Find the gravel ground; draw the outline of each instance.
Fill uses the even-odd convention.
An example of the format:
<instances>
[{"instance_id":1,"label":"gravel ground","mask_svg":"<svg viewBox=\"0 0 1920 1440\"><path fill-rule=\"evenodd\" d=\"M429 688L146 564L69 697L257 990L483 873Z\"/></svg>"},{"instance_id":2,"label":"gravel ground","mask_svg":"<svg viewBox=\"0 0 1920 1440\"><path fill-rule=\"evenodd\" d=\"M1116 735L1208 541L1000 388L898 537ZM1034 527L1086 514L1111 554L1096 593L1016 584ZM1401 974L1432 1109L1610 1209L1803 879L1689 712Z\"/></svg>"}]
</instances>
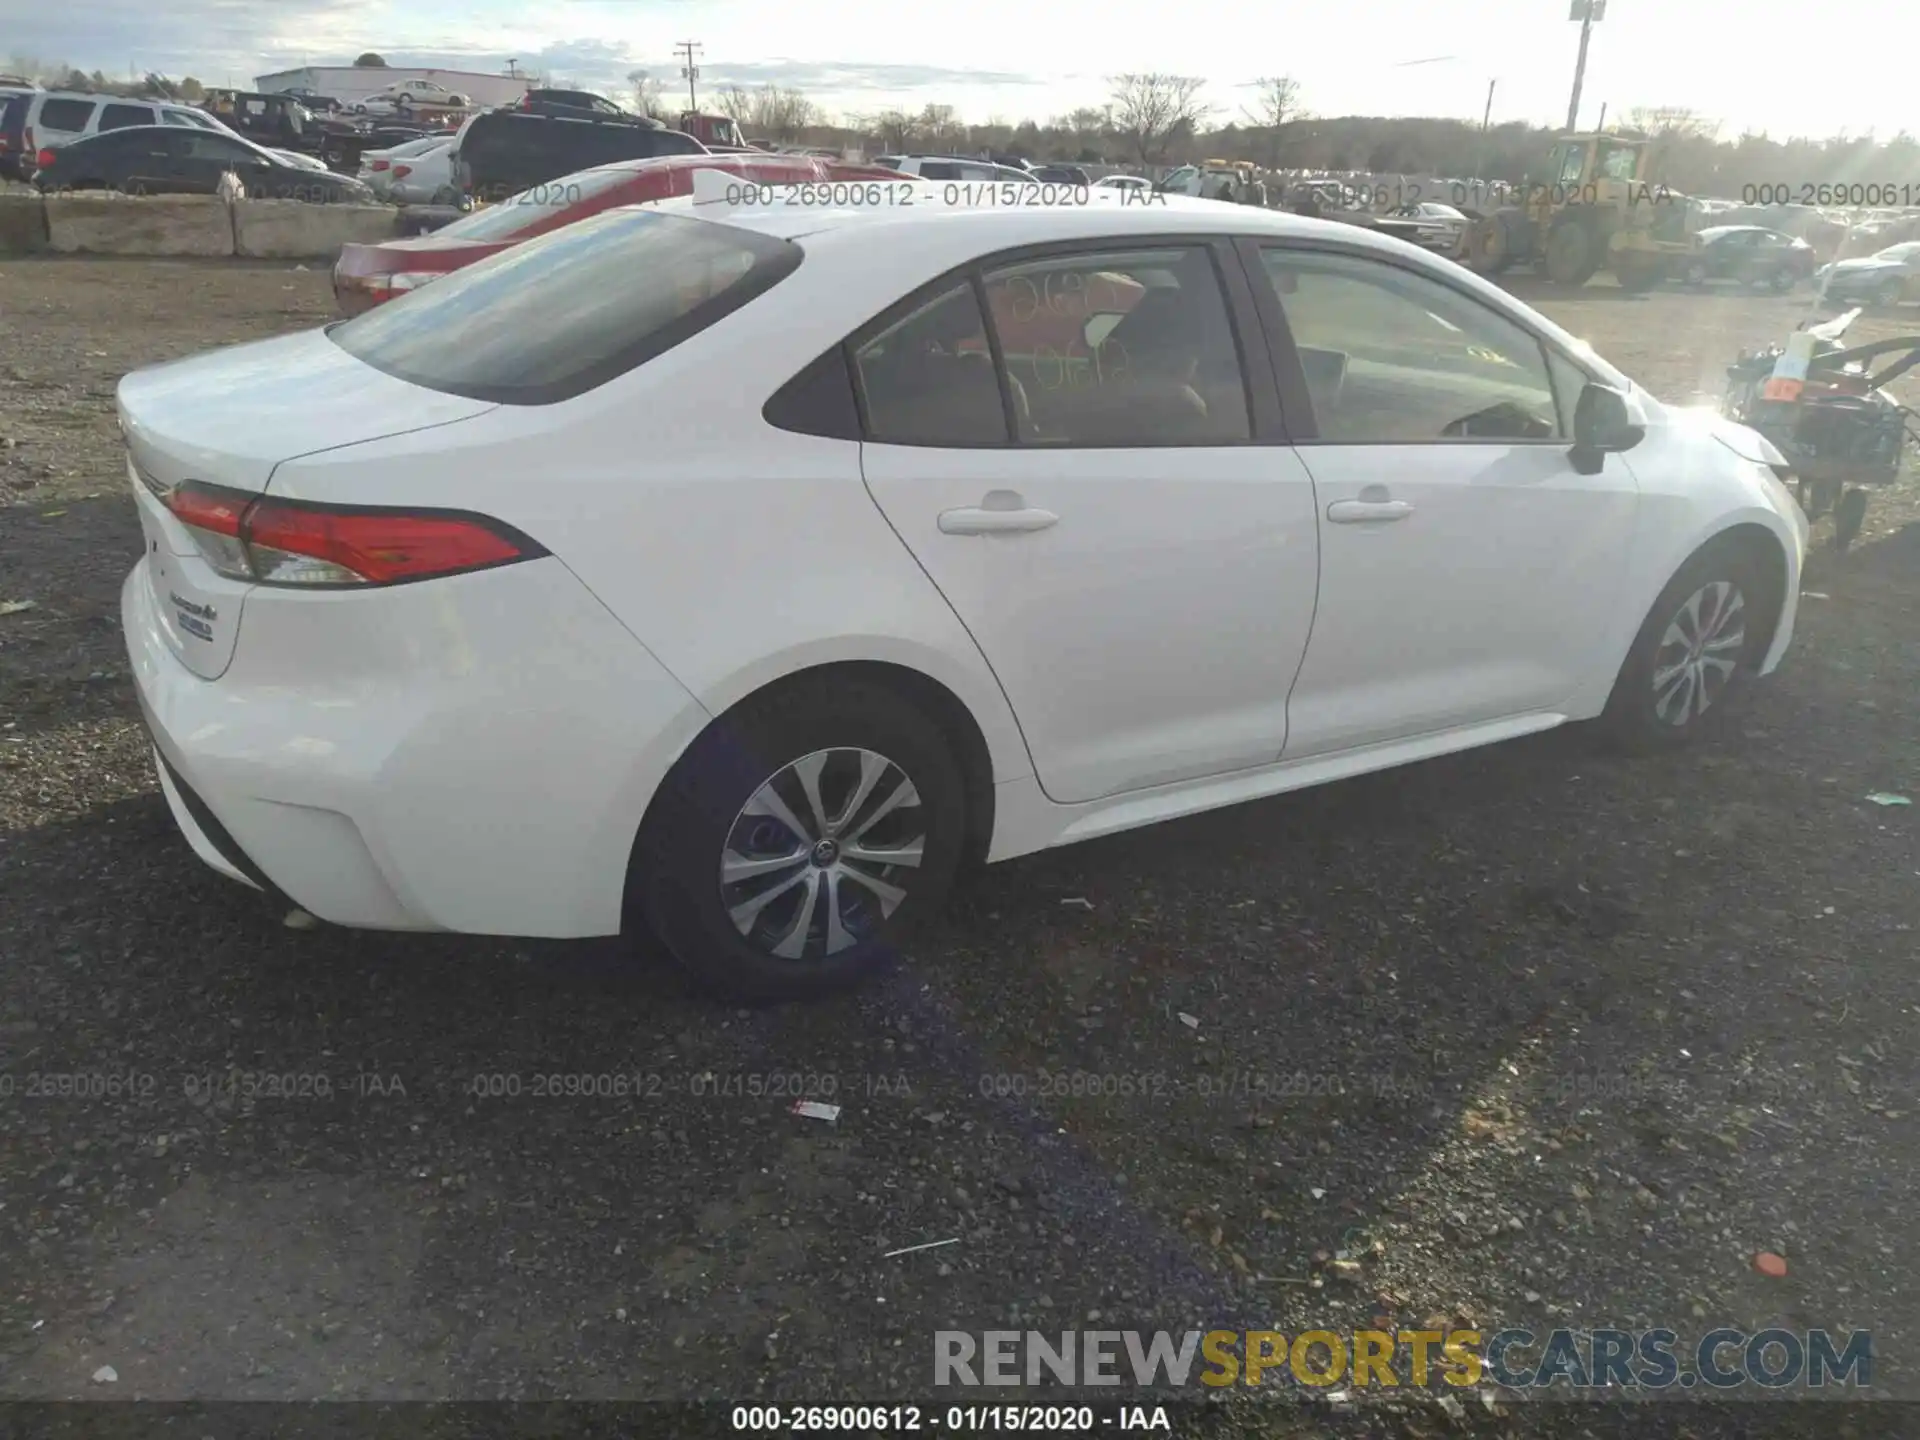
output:
<instances>
[{"instance_id":1,"label":"gravel ground","mask_svg":"<svg viewBox=\"0 0 1920 1440\"><path fill-rule=\"evenodd\" d=\"M16 1398L296 1399L821 1398L875 1402L928 1394L935 1329L1271 1327L1285 1332L1438 1318L1478 1325L1873 1329L1877 1391L1919 1397L1920 1257L1906 1208L1920 1184L1913 969L1920 872L1912 809L1867 804L1869 792L1920 793L1911 699L1920 683L1920 491L1881 495L1850 558L1815 557L1794 655L1724 743L1653 762L1603 760L1566 732L1009 863L974 878L889 984L841 1003L747 1014L691 1000L657 958L618 947L300 931L192 858L159 798L126 676L115 600L139 544L111 410L115 380L134 366L321 321L330 306L324 273L276 265L30 260L0 266L0 599L35 602L0 621L0 1074L0 1394ZM1729 293L1635 298L1599 283L1578 297L1527 296L1669 399L1714 392L1737 349L1784 335L1803 303ZM635 1076L629 1098L477 1097L476 1076ZM238 1071L303 1077L291 1099L242 1098L205 1082ZM27 1097L31 1077L100 1076L131 1095ZM831 1125L787 1113L795 1089L845 1107ZM1787 1257L1784 1280L1753 1272L1760 1250ZM1270 1406L1257 1433L1296 1433Z\"/></svg>"}]
</instances>

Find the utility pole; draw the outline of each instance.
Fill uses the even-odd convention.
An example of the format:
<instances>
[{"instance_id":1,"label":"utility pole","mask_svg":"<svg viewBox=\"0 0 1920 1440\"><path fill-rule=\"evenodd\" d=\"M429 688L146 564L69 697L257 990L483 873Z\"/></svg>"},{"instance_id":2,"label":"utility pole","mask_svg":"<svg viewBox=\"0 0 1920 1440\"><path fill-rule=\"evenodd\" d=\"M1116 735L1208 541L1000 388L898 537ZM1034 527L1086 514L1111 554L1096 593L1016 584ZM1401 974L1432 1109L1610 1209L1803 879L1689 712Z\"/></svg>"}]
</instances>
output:
<instances>
[{"instance_id":1,"label":"utility pole","mask_svg":"<svg viewBox=\"0 0 1920 1440\"><path fill-rule=\"evenodd\" d=\"M1595 129L1599 131L1604 131L1607 106L1604 101L1600 110L1598 122Z\"/></svg>"},{"instance_id":2,"label":"utility pole","mask_svg":"<svg viewBox=\"0 0 1920 1440\"><path fill-rule=\"evenodd\" d=\"M689 107L690 112L698 113L696 89L696 83L699 72L696 55L704 47L697 42L679 42L676 47L677 52L684 58L682 72L688 83Z\"/></svg>"},{"instance_id":3,"label":"utility pole","mask_svg":"<svg viewBox=\"0 0 1920 1440\"><path fill-rule=\"evenodd\" d=\"M1478 163L1476 167L1477 178L1486 179L1488 139L1491 110L1497 79L1490 79L1483 117L1482 133L1480 139Z\"/></svg>"},{"instance_id":4,"label":"utility pole","mask_svg":"<svg viewBox=\"0 0 1920 1440\"><path fill-rule=\"evenodd\" d=\"M1577 61L1566 127L1568 134L1576 130L1582 88L1587 61L1592 24L1604 18L1606 0L1572 0L1570 18L1581 21L1581 28Z\"/></svg>"}]
</instances>

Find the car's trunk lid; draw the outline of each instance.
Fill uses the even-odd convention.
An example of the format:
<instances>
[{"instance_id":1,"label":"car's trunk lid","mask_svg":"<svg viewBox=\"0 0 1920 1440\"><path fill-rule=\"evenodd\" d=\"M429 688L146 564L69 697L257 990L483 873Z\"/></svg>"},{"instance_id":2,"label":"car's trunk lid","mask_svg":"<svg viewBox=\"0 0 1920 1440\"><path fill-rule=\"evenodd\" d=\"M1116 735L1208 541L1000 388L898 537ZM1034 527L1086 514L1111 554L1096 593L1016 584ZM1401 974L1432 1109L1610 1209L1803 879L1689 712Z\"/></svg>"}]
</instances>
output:
<instances>
[{"instance_id":1,"label":"car's trunk lid","mask_svg":"<svg viewBox=\"0 0 1920 1440\"><path fill-rule=\"evenodd\" d=\"M464 420L496 406L414 386L361 363L316 330L227 349L137 372L120 381L118 410L142 529L145 582L150 586L153 620L173 652L194 675L216 680L231 663L250 580L229 578L210 564L191 530L170 510L166 499L175 487L192 481L256 495L265 491L278 463L304 455Z\"/></svg>"},{"instance_id":2,"label":"car's trunk lid","mask_svg":"<svg viewBox=\"0 0 1920 1440\"><path fill-rule=\"evenodd\" d=\"M263 492L276 464L299 456L463 420L496 408L493 404L414 386L365 364L335 345L322 328L233 347L135 372L119 382L118 405L122 430L135 465L163 488L191 480L253 492Z\"/></svg>"}]
</instances>

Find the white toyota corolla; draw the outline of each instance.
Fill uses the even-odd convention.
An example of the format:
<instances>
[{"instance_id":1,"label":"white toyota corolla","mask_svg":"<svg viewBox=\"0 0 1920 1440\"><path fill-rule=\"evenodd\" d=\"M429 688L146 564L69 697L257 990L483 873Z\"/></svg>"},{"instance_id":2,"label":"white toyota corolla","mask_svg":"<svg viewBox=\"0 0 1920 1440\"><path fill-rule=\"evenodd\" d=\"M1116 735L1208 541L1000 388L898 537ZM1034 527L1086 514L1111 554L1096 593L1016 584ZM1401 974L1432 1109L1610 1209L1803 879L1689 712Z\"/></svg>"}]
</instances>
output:
<instances>
[{"instance_id":1,"label":"white toyota corolla","mask_svg":"<svg viewBox=\"0 0 1920 1440\"><path fill-rule=\"evenodd\" d=\"M1806 532L1777 453L1753 432L1661 405L1553 323L1463 270L1361 229L1201 201L965 195L921 181L742 192L737 177L702 177L694 197L578 222L347 322L160 366L125 378L118 396L146 551L123 588L123 623L167 801L195 851L212 867L339 925L551 937L598 936L649 925L698 977L742 997L804 996L848 984L884 961L898 924L932 908L965 858L995 860L1591 718L1637 748L1687 741L1780 660L1791 639Z\"/></svg>"}]
</instances>

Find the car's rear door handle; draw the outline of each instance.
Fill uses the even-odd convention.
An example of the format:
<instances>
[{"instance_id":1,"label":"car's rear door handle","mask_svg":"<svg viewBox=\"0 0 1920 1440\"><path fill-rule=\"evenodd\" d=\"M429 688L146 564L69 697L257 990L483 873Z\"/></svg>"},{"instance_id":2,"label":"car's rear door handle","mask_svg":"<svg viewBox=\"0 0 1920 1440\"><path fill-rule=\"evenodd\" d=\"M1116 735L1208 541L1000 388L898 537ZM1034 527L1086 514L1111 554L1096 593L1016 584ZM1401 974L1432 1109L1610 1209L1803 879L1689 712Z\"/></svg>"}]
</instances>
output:
<instances>
[{"instance_id":1,"label":"car's rear door handle","mask_svg":"<svg viewBox=\"0 0 1920 1440\"><path fill-rule=\"evenodd\" d=\"M1332 503L1328 508L1327 517L1332 523L1347 524L1383 522L1401 520L1412 514L1414 506L1404 501L1376 501L1346 500Z\"/></svg>"},{"instance_id":2,"label":"car's rear door handle","mask_svg":"<svg viewBox=\"0 0 1920 1440\"><path fill-rule=\"evenodd\" d=\"M985 496L981 506L955 509L941 512L938 517L938 529L946 535L976 535L1032 532L1049 528L1058 522L1058 515L1047 510L1028 507L1019 493L997 489Z\"/></svg>"}]
</instances>

